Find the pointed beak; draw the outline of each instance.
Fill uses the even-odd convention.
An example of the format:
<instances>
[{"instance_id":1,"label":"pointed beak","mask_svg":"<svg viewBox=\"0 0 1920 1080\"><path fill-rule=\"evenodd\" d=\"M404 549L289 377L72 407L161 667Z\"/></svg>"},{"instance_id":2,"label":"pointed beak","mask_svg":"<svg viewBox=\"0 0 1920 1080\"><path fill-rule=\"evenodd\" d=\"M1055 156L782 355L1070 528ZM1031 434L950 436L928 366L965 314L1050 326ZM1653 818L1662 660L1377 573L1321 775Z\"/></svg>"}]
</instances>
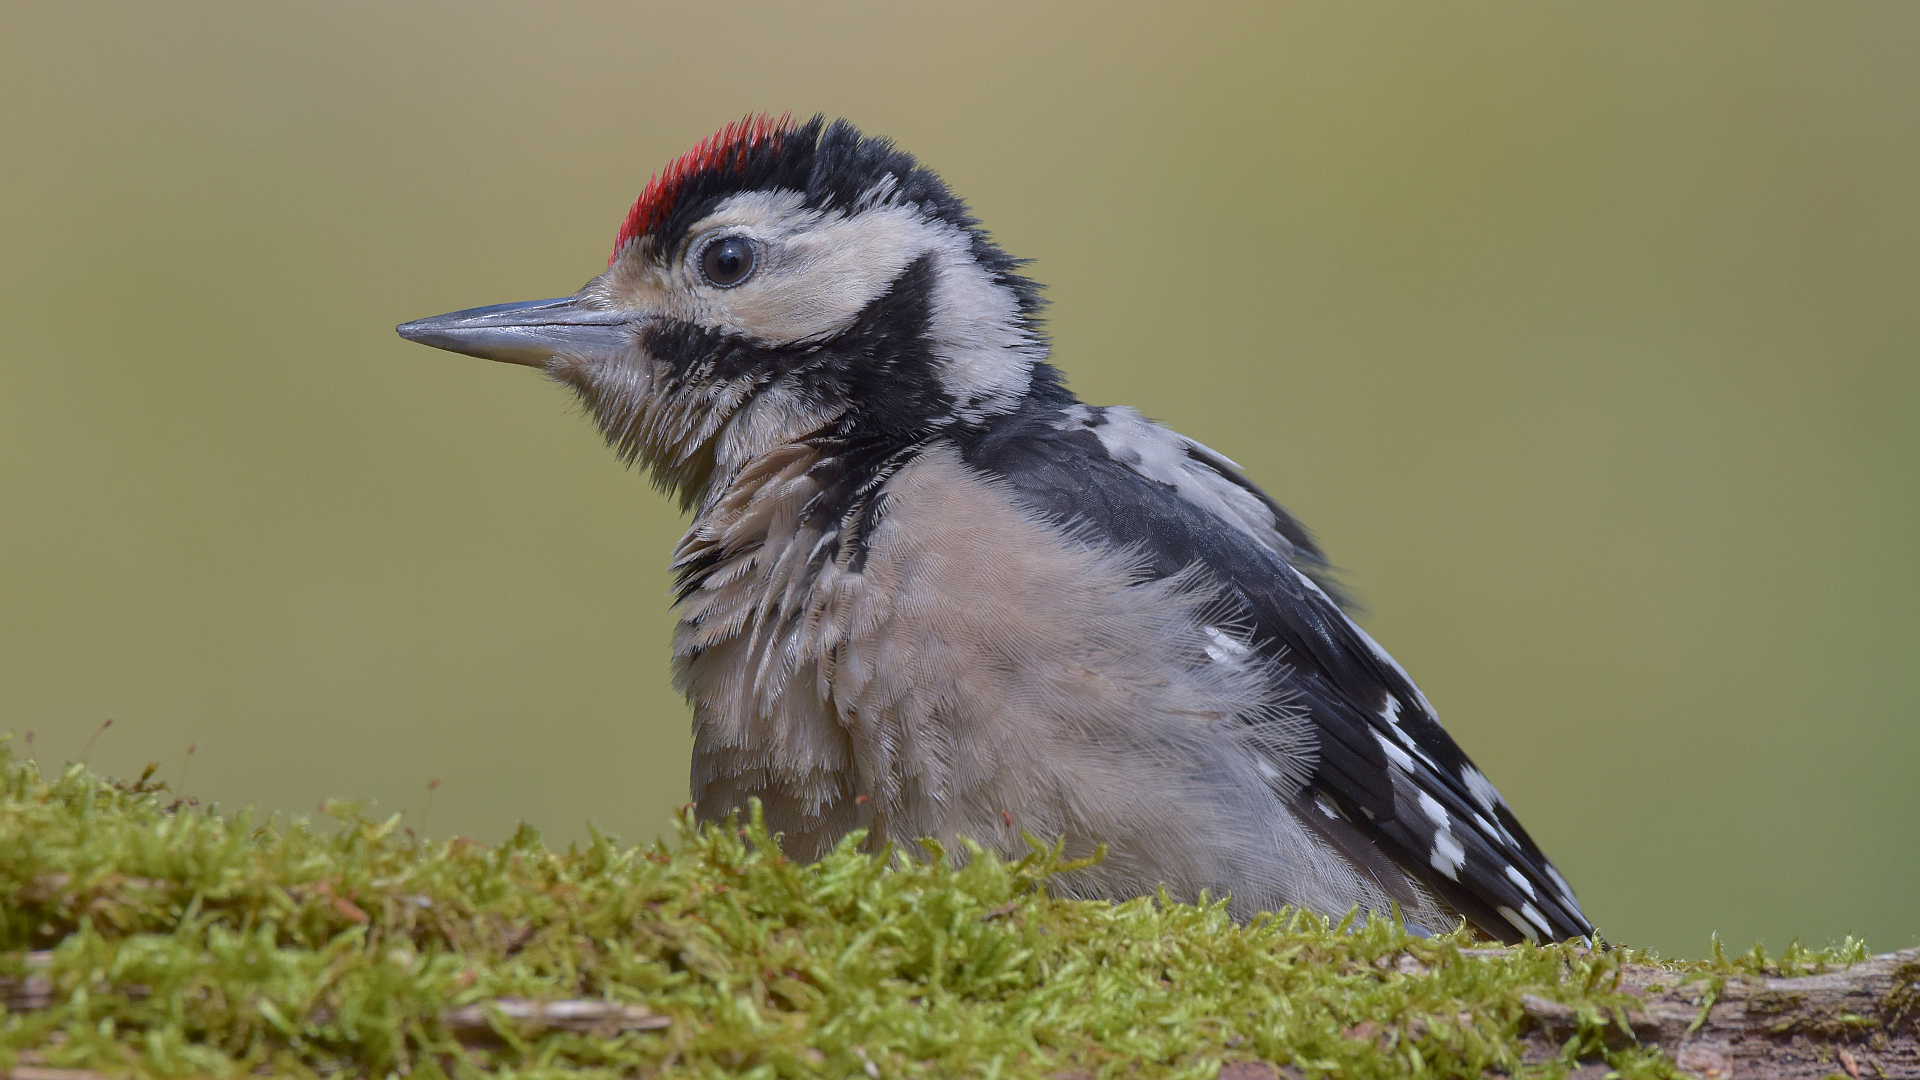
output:
<instances>
[{"instance_id":1,"label":"pointed beak","mask_svg":"<svg viewBox=\"0 0 1920 1080\"><path fill-rule=\"evenodd\" d=\"M645 317L637 312L603 310L586 306L576 297L483 306L398 325L397 332L407 339L441 349L492 360L544 369L555 356L585 359L613 354L632 345L635 325Z\"/></svg>"}]
</instances>

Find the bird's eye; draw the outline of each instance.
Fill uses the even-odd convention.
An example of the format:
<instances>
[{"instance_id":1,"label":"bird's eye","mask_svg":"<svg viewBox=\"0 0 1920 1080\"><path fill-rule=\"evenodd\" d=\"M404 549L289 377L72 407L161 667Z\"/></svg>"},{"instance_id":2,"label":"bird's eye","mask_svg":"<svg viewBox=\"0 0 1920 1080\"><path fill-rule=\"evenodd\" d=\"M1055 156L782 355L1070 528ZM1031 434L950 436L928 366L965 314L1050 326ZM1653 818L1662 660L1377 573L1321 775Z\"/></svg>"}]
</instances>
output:
<instances>
[{"instance_id":1,"label":"bird's eye","mask_svg":"<svg viewBox=\"0 0 1920 1080\"><path fill-rule=\"evenodd\" d=\"M748 239L736 236L716 240L705 247L701 256L701 271L707 282L715 287L727 288L739 285L752 275L756 267L756 252L754 246Z\"/></svg>"}]
</instances>

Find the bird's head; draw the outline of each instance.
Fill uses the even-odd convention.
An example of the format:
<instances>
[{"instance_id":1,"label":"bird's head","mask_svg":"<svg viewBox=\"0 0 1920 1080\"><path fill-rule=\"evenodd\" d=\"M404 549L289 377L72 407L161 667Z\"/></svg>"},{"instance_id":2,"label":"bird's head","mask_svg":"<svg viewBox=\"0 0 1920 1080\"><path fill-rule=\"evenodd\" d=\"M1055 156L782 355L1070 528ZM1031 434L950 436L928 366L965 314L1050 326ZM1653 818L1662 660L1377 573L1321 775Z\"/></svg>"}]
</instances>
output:
<instances>
[{"instance_id":1,"label":"bird's head","mask_svg":"<svg viewBox=\"0 0 1920 1080\"><path fill-rule=\"evenodd\" d=\"M884 139L866 137L845 121L794 123L762 116L729 125L653 176L622 224L607 268L572 297L471 309L401 325L398 332L411 340L470 355L535 367L576 389L614 447L691 503L699 499L716 473L725 475L782 443L819 436L909 444L947 426L976 423L1012 408L1026 394L1047 346L1038 325L1038 289L988 237L939 177Z\"/></svg>"}]
</instances>

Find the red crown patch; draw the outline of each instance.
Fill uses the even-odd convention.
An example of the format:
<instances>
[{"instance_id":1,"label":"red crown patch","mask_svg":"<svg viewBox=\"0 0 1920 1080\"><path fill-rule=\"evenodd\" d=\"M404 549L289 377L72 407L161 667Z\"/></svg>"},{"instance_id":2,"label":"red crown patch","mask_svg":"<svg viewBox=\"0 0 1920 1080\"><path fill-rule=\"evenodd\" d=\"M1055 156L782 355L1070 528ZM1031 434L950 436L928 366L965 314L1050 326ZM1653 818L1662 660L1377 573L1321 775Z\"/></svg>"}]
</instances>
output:
<instances>
[{"instance_id":1,"label":"red crown patch","mask_svg":"<svg viewBox=\"0 0 1920 1080\"><path fill-rule=\"evenodd\" d=\"M749 154L763 143L780 139L794 128L789 113L775 119L761 113L729 124L682 155L661 172L652 176L629 212L619 231L609 265L630 241L650 231L666 217L688 179L703 172L727 168L743 169Z\"/></svg>"}]
</instances>

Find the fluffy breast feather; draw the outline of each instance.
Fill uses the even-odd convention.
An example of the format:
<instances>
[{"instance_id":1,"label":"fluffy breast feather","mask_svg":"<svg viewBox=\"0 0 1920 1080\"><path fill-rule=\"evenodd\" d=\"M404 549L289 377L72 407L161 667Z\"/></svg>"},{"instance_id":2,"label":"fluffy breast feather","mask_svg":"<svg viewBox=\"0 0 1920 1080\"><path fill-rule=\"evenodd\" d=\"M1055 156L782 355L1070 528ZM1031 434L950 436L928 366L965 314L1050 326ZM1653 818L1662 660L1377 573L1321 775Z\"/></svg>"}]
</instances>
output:
<instances>
[{"instance_id":1,"label":"fluffy breast feather","mask_svg":"<svg viewBox=\"0 0 1920 1080\"><path fill-rule=\"evenodd\" d=\"M675 650L679 679L695 706L694 796L702 817L718 817L756 796L796 856L816 856L852 827L899 844L921 836L973 840L1014 855L1025 850L1023 835L1065 838L1077 852L1107 844L1108 860L1068 885L1090 896L1149 894L1164 881L1176 894L1231 893L1242 916L1288 903L1337 914L1356 904L1385 911L1392 899L1287 810L1314 768L1314 743L1304 718L1288 705L1284 666L1256 658L1218 584L1198 571L1157 575L1139 553L1084 537L1020 504L1006 485L967 465L954 445L935 441L887 480L858 572L849 565L846 523L807 520L819 456L799 448L767 459L695 523L680 557L704 565L704 578L687 596Z\"/></svg>"}]
</instances>

